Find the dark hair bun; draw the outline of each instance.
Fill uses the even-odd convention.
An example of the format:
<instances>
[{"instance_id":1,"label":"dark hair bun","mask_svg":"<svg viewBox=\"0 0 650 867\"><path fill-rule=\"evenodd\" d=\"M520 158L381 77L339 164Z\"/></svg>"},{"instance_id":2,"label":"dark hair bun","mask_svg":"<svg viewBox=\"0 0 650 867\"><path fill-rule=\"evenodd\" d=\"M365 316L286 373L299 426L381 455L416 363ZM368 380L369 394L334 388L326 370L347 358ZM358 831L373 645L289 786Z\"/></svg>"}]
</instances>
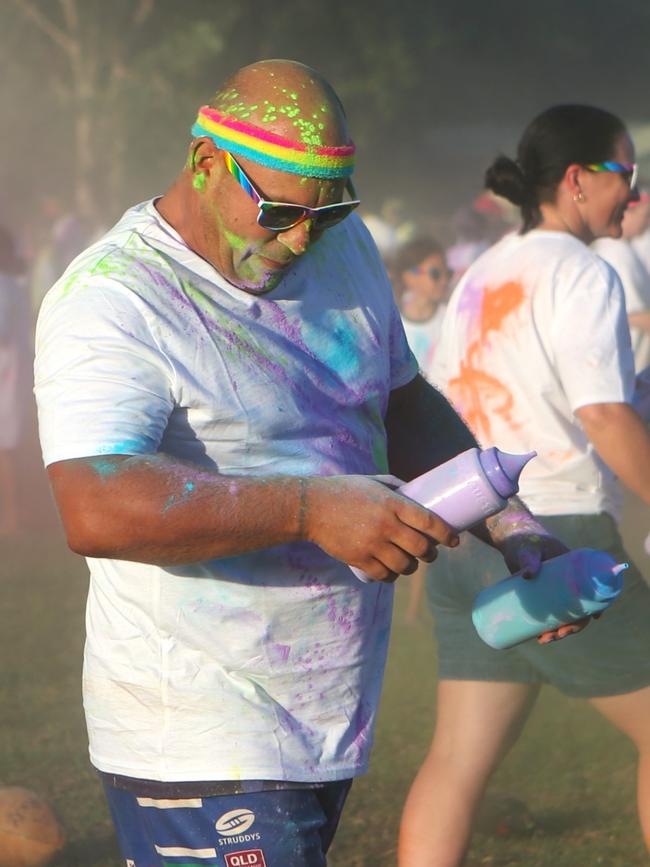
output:
<instances>
[{"instance_id":1,"label":"dark hair bun","mask_svg":"<svg viewBox=\"0 0 650 867\"><path fill-rule=\"evenodd\" d=\"M527 195L526 183L522 170L516 162L505 156L498 156L485 173L485 186L494 193L505 198L517 206L521 206L526 199Z\"/></svg>"}]
</instances>

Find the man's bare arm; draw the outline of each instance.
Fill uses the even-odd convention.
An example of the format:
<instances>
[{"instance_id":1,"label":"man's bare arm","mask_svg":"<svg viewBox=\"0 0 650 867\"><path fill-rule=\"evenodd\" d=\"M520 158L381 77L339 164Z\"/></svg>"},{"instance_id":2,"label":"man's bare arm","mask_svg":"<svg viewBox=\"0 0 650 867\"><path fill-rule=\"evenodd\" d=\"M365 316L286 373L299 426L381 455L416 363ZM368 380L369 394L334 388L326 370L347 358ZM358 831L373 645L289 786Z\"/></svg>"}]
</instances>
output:
<instances>
[{"instance_id":1,"label":"man's bare arm","mask_svg":"<svg viewBox=\"0 0 650 867\"><path fill-rule=\"evenodd\" d=\"M391 579L397 573L410 570L413 557L434 557L430 537L449 545L457 538L447 525L423 508L399 496L375 479L362 476L311 477L223 475L162 454L129 456L109 455L57 462L47 469L71 549L90 557L108 557L165 565L192 562L235 555L299 540L312 541L335 558L358 567L377 579Z\"/></svg>"}]
</instances>

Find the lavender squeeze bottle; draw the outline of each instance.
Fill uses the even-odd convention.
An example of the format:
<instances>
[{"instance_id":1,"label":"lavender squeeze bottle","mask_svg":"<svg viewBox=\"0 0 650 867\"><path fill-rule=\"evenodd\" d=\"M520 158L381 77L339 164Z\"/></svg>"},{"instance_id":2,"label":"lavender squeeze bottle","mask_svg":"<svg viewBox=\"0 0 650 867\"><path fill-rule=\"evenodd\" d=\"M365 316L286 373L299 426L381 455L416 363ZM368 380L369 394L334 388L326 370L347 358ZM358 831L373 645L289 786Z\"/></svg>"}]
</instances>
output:
<instances>
[{"instance_id":1,"label":"lavender squeeze bottle","mask_svg":"<svg viewBox=\"0 0 650 867\"><path fill-rule=\"evenodd\" d=\"M397 492L419 503L443 519L458 532L474 526L483 519L495 514L505 508L508 498L518 492L519 476L523 468L537 452L533 452L523 455L514 455L503 452L494 447L483 450L471 448L398 488ZM353 572L361 581L368 582L373 580L361 570L351 566Z\"/></svg>"},{"instance_id":2,"label":"lavender squeeze bottle","mask_svg":"<svg viewBox=\"0 0 650 867\"><path fill-rule=\"evenodd\" d=\"M544 562L535 577L524 579L519 572L483 589L475 599L472 614L473 623L481 639L494 649L504 649L537 637L544 632L604 610L615 600L621 591L623 582L622 573L630 565L626 563L618 564L607 552L582 547Z\"/></svg>"}]
</instances>

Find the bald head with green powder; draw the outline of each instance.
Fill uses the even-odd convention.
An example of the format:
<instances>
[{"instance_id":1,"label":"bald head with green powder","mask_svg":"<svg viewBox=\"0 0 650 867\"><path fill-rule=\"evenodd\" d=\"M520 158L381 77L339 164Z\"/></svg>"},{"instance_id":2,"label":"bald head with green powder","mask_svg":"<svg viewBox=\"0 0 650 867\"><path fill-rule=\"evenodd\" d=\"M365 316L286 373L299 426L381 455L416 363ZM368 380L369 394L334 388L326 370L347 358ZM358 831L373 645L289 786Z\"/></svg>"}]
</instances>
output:
<instances>
[{"instance_id":1,"label":"bald head with green powder","mask_svg":"<svg viewBox=\"0 0 650 867\"><path fill-rule=\"evenodd\" d=\"M261 294L274 288L297 257L303 254L319 235L308 218L283 231L272 231L257 224L258 206L227 169L223 150L210 135L198 135L191 143L185 168L172 187L156 204L163 217L170 222L192 249L212 264L223 277L237 287L254 294ZM342 104L329 83L316 71L302 64L286 60L269 60L252 64L239 70L218 89L209 104L220 115L256 128L269 140L288 140L307 152L324 149L341 149L350 146L350 135ZM307 167L303 173L278 170L255 160L255 153L236 157L237 163L264 199L313 209L343 201L346 181L344 177L314 177Z\"/></svg>"}]
</instances>

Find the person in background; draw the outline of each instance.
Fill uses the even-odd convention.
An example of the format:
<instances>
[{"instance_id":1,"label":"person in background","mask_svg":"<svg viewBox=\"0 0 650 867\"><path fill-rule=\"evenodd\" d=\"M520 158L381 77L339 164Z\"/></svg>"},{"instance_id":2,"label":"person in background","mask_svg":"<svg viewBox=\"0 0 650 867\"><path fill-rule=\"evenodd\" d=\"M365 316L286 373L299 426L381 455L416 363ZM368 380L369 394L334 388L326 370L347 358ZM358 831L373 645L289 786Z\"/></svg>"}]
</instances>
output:
<instances>
[{"instance_id":1,"label":"person in background","mask_svg":"<svg viewBox=\"0 0 650 867\"><path fill-rule=\"evenodd\" d=\"M455 237L446 254L447 264L451 274L451 287L455 286L467 269L492 243L489 231L489 221L487 215L481 211L477 211L472 204L459 209L453 216L452 221Z\"/></svg>"},{"instance_id":2,"label":"person in background","mask_svg":"<svg viewBox=\"0 0 650 867\"><path fill-rule=\"evenodd\" d=\"M448 295L449 277L444 250L438 242L429 237L418 237L402 245L398 250L389 270L408 343L416 358L421 372L428 377L432 367L435 351L440 335ZM406 623L413 624L422 610L422 602L426 564L420 564L417 570L409 579L409 601L405 614Z\"/></svg>"},{"instance_id":3,"label":"person in background","mask_svg":"<svg viewBox=\"0 0 650 867\"><path fill-rule=\"evenodd\" d=\"M40 305L47 290L71 262L93 239L98 237L98 233L94 231L89 221L70 210L66 210L56 197L46 195L41 204L42 235L34 252L29 283L29 292L34 319L36 318Z\"/></svg>"},{"instance_id":4,"label":"person in background","mask_svg":"<svg viewBox=\"0 0 650 867\"><path fill-rule=\"evenodd\" d=\"M366 227L369 231L384 261L389 262L399 247L413 236L415 229L415 224L404 216L405 208L405 202L397 197L389 197L382 204L378 212L368 212L362 211L360 215Z\"/></svg>"},{"instance_id":5,"label":"person in background","mask_svg":"<svg viewBox=\"0 0 650 867\"><path fill-rule=\"evenodd\" d=\"M398 248L390 269L394 290L408 342L418 362L420 370L426 375L431 367L440 333L448 296L449 276L443 247L436 241L426 237L419 237L407 242Z\"/></svg>"},{"instance_id":6,"label":"person in background","mask_svg":"<svg viewBox=\"0 0 650 867\"><path fill-rule=\"evenodd\" d=\"M621 120L603 110L582 105L560 105L543 112L528 125L519 144L516 161L500 156L486 172L486 186L521 208L522 227L490 248L469 268L450 299L435 363L434 379L482 442L512 453L538 452L520 479L520 495L538 518L570 547L608 550L618 562L629 561L616 527L620 497L616 478L650 504L650 432L631 405L635 376L623 291L617 273L588 247L597 237L619 238L624 211L636 199L634 146ZM477 637L470 616L475 594L504 576L502 564L474 537L465 533L452 560L442 555L429 571L428 590L438 647L438 682L435 730L431 748L413 784L403 812L398 861L404 867L458 867L463 863L476 811L489 778L520 733L543 682L551 683L569 696L586 698L638 748L638 808L645 842L650 847L650 591L633 563L626 574L622 595L595 625L564 642L549 647L530 641L507 650L492 650Z\"/></svg>"},{"instance_id":7,"label":"person in background","mask_svg":"<svg viewBox=\"0 0 650 867\"><path fill-rule=\"evenodd\" d=\"M650 274L650 186L645 179L640 179L639 184L639 193L638 214L627 213L624 222L624 234L627 221L631 218L634 227L630 235L630 239L632 246Z\"/></svg>"},{"instance_id":8,"label":"person in background","mask_svg":"<svg viewBox=\"0 0 650 867\"><path fill-rule=\"evenodd\" d=\"M634 244L634 240L641 237L647 225L650 208L650 198L646 191L640 191L639 200L630 203L623 217L621 238L599 238L592 244L592 249L615 269L622 283L630 327L636 372L640 372L650 365L650 273L647 269Z\"/></svg>"},{"instance_id":9,"label":"person in background","mask_svg":"<svg viewBox=\"0 0 650 867\"><path fill-rule=\"evenodd\" d=\"M20 444L26 415L31 347L30 341L31 325L29 306L25 291L25 264L17 252L14 238L7 228L0 226L0 536L13 536L19 531L19 512L17 450Z\"/></svg>"}]
</instances>

